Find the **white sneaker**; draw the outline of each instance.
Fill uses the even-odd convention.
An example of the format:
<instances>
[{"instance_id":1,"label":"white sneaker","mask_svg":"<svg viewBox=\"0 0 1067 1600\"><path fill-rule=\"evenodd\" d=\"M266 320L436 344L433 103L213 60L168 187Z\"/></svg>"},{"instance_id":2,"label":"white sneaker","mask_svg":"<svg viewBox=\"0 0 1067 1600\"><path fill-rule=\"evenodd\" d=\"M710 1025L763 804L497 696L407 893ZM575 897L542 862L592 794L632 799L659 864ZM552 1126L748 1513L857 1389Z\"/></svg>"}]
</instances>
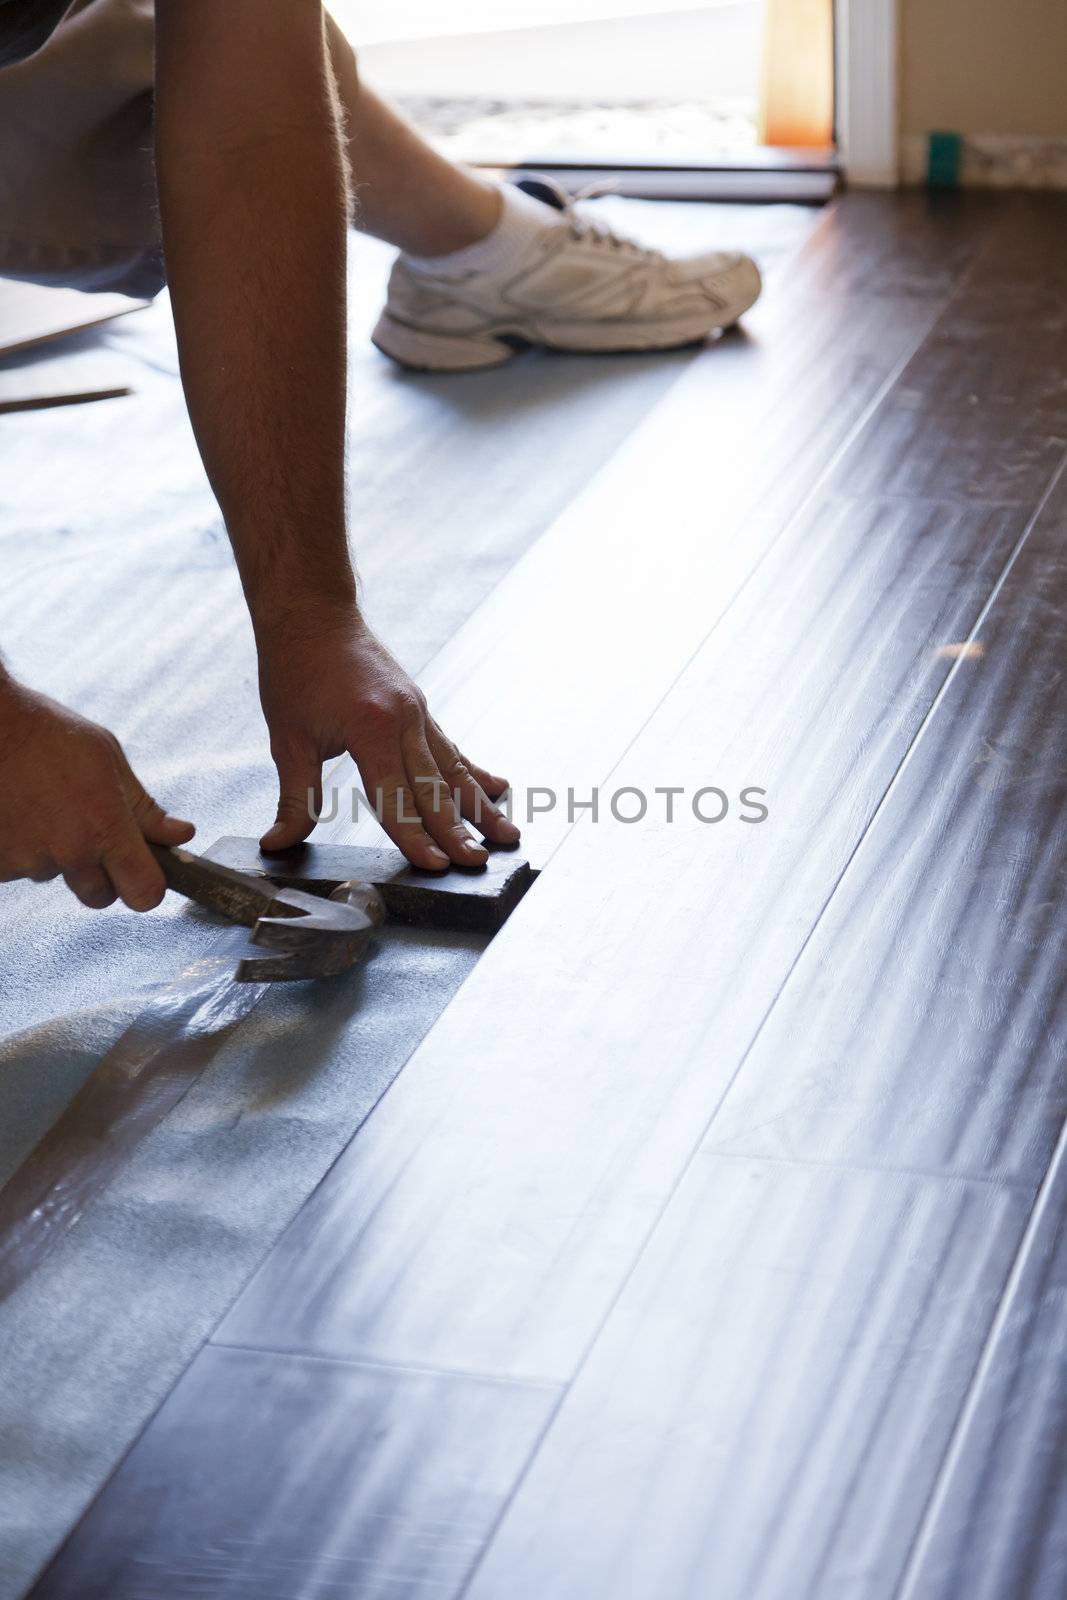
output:
<instances>
[{"instance_id":1,"label":"white sneaker","mask_svg":"<svg viewBox=\"0 0 1067 1600\"><path fill-rule=\"evenodd\" d=\"M695 342L732 325L759 297L762 282L755 262L740 252L714 252L688 259L671 259L615 234L610 228L575 208L574 202L543 180L529 188L543 202L544 222L537 215L503 269L461 264L481 248L476 245L453 256L412 262L401 255L393 265L386 305L371 337L378 348L404 366L426 371L461 371L501 366L526 344L579 352L663 350Z\"/></svg>"}]
</instances>

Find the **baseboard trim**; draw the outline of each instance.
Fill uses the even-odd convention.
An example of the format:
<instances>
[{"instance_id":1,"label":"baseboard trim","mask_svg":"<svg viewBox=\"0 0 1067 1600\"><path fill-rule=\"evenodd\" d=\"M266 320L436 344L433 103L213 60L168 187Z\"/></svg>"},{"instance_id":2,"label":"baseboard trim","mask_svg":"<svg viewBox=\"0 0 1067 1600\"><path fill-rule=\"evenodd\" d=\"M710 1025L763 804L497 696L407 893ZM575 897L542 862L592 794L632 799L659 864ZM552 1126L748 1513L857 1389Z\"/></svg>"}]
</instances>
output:
<instances>
[{"instance_id":1,"label":"baseboard trim","mask_svg":"<svg viewBox=\"0 0 1067 1600\"><path fill-rule=\"evenodd\" d=\"M971 187L1067 190L1067 139L1009 135L982 134L962 136L960 186ZM927 159L927 135L905 135L902 144L902 176L905 183L914 185L925 182Z\"/></svg>"}]
</instances>

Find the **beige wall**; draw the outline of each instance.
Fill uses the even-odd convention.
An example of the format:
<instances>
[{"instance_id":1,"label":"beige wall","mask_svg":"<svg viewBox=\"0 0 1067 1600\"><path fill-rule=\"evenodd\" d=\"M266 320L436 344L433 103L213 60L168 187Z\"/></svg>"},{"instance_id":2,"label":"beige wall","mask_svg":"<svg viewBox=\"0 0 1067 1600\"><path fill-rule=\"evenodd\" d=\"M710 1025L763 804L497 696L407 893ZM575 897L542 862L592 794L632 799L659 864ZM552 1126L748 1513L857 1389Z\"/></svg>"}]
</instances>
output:
<instances>
[{"instance_id":1,"label":"beige wall","mask_svg":"<svg viewBox=\"0 0 1067 1600\"><path fill-rule=\"evenodd\" d=\"M902 0L901 125L905 137L939 129L963 133L1067 138L1067 0Z\"/></svg>"}]
</instances>

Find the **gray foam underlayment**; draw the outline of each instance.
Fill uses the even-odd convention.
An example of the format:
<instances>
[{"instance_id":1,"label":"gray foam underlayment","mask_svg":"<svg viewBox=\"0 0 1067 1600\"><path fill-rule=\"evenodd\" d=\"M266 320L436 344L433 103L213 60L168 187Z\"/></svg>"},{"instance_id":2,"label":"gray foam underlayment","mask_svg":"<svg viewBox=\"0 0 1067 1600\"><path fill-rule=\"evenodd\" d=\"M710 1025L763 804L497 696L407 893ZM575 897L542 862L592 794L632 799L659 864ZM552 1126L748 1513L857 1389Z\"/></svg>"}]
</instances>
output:
<instances>
[{"instance_id":1,"label":"gray foam underlayment","mask_svg":"<svg viewBox=\"0 0 1067 1600\"><path fill-rule=\"evenodd\" d=\"M477 960L480 940L388 930L368 967L326 984L273 988L224 1042L200 1079L32 1277L0 1309L0 1600L22 1594ZM204 846L223 833L258 833L271 817L276 792L258 705L251 633L219 514L205 482L183 407L166 297L150 310L71 344L71 362L89 367L101 347L126 359L136 395L75 410L16 415L2 422L6 469L0 482L0 645L14 673L115 729L144 780L172 810L195 819ZM379 307L391 252L363 238L353 242L350 485L352 535L370 617L410 670L418 673L694 358L691 351L648 357L562 358L532 352L493 374L416 378L393 369L364 339ZM156 914L84 911L59 884L0 887L4 999L0 1043L0 1183L16 1168L152 992L217 939L217 924L169 898ZM605 201L602 212L669 249L800 241L818 218L801 208L715 208Z\"/></svg>"}]
</instances>

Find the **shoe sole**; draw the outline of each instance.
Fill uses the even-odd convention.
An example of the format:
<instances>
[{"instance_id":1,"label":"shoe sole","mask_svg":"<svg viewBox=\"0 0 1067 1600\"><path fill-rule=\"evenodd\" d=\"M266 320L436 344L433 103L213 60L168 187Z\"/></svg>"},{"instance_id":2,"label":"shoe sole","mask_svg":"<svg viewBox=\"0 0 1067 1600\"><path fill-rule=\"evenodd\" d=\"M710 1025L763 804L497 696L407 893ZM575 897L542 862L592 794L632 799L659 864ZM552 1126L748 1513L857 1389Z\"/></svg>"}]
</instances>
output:
<instances>
[{"instance_id":1,"label":"shoe sole","mask_svg":"<svg viewBox=\"0 0 1067 1600\"><path fill-rule=\"evenodd\" d=\"M750 297L728 312L721 322L709 323L706 317L681 319L672 324L625 321L615 325L588 323L559 323L543 329L534 324L501 326L483 334L447 335L403 323L384 310L371 336L373 345L407 370L427 372L459 372L491 369L506 364L523 348L534 345L565 353L602 354L672 350L707 339L711 333L732 327L758 298L761 286L757 280Z\"/></svg>"}]
</instances>

